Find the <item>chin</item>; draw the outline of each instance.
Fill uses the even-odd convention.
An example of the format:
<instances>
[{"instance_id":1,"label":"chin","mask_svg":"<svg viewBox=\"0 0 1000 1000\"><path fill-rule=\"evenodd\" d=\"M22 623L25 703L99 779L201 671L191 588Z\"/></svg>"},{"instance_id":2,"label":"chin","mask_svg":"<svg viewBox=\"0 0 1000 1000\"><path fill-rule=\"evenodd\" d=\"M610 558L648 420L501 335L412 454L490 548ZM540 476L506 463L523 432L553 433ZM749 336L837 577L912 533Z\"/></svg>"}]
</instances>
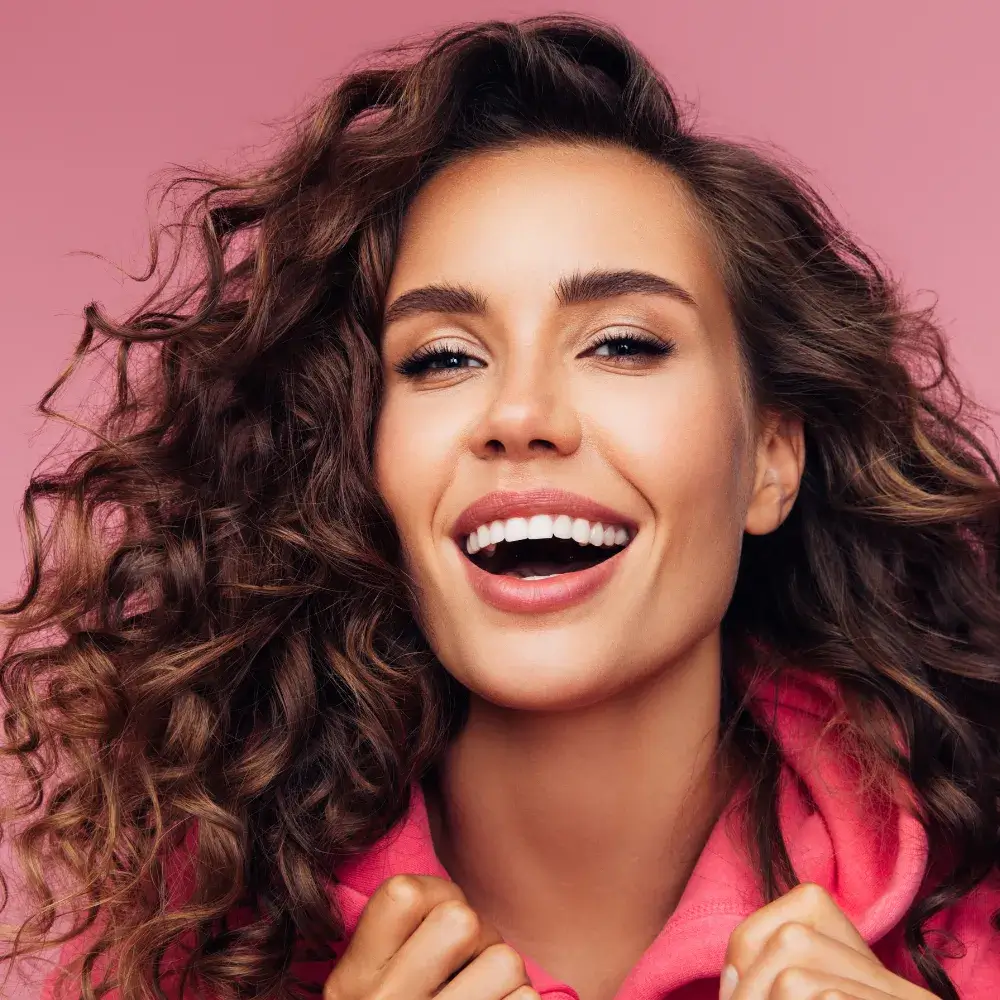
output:
<instances>
[{"instance_id":1,"label":"chin","mask_svg":"<svg viewBox=\"0 0 1000 1000\"><path fill-rule=\"evenodd\" d=\"M547 651L545 655L520 655L511 649L501 660L481 655L466 661L477 664L474 670L446 667L452 675L476 697L497 707L519 711L565 711L589 707L609 698L628 685L628 680L614 670L608 671L608 660L589 663L579 655L566 654L557 656Z\"/></svg>"}]
</instances>

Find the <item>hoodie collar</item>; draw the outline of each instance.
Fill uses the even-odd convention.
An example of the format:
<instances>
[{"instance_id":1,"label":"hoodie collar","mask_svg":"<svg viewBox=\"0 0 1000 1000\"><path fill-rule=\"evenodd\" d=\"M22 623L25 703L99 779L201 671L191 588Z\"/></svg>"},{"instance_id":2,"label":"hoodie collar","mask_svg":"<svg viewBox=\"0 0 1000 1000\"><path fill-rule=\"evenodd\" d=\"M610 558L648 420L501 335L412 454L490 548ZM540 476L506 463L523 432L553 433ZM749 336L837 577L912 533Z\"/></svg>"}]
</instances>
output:
<instances>
[{"instance_id":1,"label":"hoodie collar","mask_svg":"<svg viewBox=\"0 0 1000 1000\"><path fill-rule=\"evenodd\" d=\"M924 876L927 859L927 840L919 820L878 789L861 794L861 770L831 725L840 704L828 686L789 672L759 685L754 696L754 714L774 734L785 758L779 788L779 818L793 866L800 881L817 883L826 889L869 944L875 943L897 925L915 900ZM730 932L764 902L752 866L740 839L738 799L734 799L715 825L672 915L621 985L615 1000L663 1000L675 989L693 980L719 977ZM393 829L362 854L337 867L333 892L351 935L367 900L385 878L402 873L429 875L451 880L434 852L423 789L414 784L408 812ZM536 990L554 1000L559 996L576 998L575 992L524 955L526 968Z\"/></svg>"}]
</instances>

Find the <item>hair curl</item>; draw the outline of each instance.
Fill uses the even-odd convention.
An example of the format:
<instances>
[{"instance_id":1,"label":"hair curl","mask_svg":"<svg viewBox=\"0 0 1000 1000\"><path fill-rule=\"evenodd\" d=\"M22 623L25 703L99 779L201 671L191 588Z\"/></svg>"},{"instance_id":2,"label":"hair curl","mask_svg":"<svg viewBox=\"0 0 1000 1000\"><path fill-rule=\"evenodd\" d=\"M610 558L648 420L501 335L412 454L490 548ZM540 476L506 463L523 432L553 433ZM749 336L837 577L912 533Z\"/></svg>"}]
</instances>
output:
<instances>
[{"instance_id":1,"label":"hair curl","mask_svg":"<svg viewBox=\"0 0 1000 1000\"><path fill-rule=\"evenodd\" d=\"M381 394L380 317L403 212L421 183L454 157L536 139L622 145L652 157L688 185L717 249L754 399L803 418L809 452L800 496L789 520L772 536L746 538L735 594L723 625L729 651L751 665L768 653L840 683L867 767L896 775L910 789L941 870L906 918L906 941L921 973L941 997L958 999L922 930L929 919L981 882L997 867L1000 699L997 469L973 427L932 310L907 309L898 287L836 220L815 189L763 151L697 133L660 76L617 30L583 17L553 16L455 27L432 39L396 46L343 78L302 116L282 150L262 167L231 175L197 170L174 177L166 191L198 189L183 212L176 251L152 294L121 323L92 302L73 362L40 401L41 413L81 362L105 345L116 346L114 394L90 446L62 467L33 475L22 504L31 562L22 595L2 608L11 635L0 662L5 754L21 773L16 842L37 911L22 925L8 958L91 931L82 984L88 999L117 986L124 1000L153 996L169 973L166 955L187 941L179 969L222 999L293 996L288 956L304 947L323 957L343 930L324 889L335 863L370 844L404 814L411 782L425 774L462 720L462 693L438 665L410 614L412 593L399 565L399 540L372 478L373 424ZM779 753L745 706L739 673L730 674L723 703L727 733L757 777L749 799L749 840L768 899L795 882L775 812ZM169 862L195 830L190 892L178 897ZM167 291L186 247L197 265L191 281ZM146 281L158 271L163 229L152 231ZM41 526L39 504L52 504L50 524ZM110 955L115 968L99 978L94 970ZM73 926L55 935L56 919L68 914Z\"/></svg>"}]
</instances>

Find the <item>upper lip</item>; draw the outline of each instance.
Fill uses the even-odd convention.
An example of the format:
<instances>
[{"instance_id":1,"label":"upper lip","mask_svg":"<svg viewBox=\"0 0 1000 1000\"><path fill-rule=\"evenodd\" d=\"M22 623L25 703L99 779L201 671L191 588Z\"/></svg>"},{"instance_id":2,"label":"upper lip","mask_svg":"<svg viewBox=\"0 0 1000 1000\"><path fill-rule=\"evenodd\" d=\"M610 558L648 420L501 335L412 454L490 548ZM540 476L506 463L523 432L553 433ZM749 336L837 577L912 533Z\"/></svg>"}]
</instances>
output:
<instances>
[{"instance_id":1,"label":"upper lip","mask_svg":"<svg viewBox=\"0 0 1000 1000\"><path fill-rule=\"evenodd\" d=\"M462 538L484 524L519 516L529 516L537 514L562 514L604 524L627 527L633 535L637 527L633 519L611 508L585 496L560 489L549 487L522 491L493 491L482 496L464 510L454 524L452 531L454 539Z\"/></svg>"}]
</instances>

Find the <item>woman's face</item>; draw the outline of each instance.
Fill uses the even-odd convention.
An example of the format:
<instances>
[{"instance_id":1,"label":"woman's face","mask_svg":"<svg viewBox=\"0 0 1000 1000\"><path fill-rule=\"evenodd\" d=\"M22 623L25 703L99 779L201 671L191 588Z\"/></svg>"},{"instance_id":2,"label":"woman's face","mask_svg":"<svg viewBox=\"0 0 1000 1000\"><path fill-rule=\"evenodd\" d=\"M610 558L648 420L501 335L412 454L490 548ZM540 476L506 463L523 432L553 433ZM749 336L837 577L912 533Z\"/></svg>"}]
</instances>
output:
<instances>
[{"instance_id":1,"label":"woman's face","mask_svg":"<svg viewBox=\"0 0 1000 1000\"><path fill-rule=\"evenodd\" d=\"M742 389L737 336L710 246L685 189L665 168L628 150L546 143L475 155L449 165L425 184L408 211L386 300L383 352L386 386L376 437L376 477L402 538L405 562L419 593L418 619L443 666L471 691L494 704L523 709L581 708L643 682L713 641L734 587L743 531L771 531L788 511L801 467L801 436L787 424L758 420Z\"/></svg>"}]
</instances>

